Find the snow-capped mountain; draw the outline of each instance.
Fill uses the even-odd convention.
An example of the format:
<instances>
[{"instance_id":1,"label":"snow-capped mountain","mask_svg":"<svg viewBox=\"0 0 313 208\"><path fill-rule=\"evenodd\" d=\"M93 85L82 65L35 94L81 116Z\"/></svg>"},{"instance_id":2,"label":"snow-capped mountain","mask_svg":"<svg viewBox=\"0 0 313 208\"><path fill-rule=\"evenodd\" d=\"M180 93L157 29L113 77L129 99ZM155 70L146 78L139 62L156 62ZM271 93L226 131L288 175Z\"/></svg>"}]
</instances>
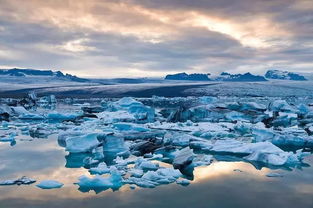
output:
<instances>
[{"instance_id":1,"label":"snow-capped mountain","mask_svg":"<svg viewBox=\"0 0 313 208\"><path fill-rule=\"evenodd\" d=\"M241 74L232 74L225 72L223 72L214 80L219 81L225 81L242 82L254 82L267 81L263 76L255 75L252 74L248 72L249 73Z\"/></svg>"},{"instance_id":2,"label":"snow-capped mountain","mask_svg":"<svg viewBox=\"0 0 313 208\"><path fill-rule=\"evenodd\" d=\"M222 72L219 76L212 78L214 77L210 77L210 74L192 74L180 73L171 75L167 75L165 78L165 80L179 80L198 81L224 81L243 82L247 82L252 81L250 82L268 81L262 76L254 75L250 73L240 74L231 74L226 72Z\"/></svg>"},{"instance_id":3,"label":"snow-capped mountain","mask_svg":"<svg viewBox=\"0 0 313 208\"><path fill-rule=\"evenodd\" d=\"M17 77L40 77L51 78L60 79L66 81L83 82L87 82L90 80L86 79L80 78L76 76L69 74L64 74L60 71L44 70L26 69L22 69L14 68L12 69L0 69L0 78L4 76Z\"/></svg>"},{"instance_id":4,"label":"snow-capped mountain","mask_svg":"<svg viewBox=\"0 0 313 208\"><path fill-rule=\"evenodd\" d=\"M191 74L183 73L180 73L176 74L168 75L164 78L167 80L180 80L197 81L210 81L211 79L209 77L210 74Z\"/></svg>"},{"instance_id":5,"label":"snow-capped mountain","mask_svg":"<svg viewBox=\"0 0 313 208\"><path fill-rule=\"evenodd\" d=\"M307 79L303 76L299 74L291 72L278 70L268 70L265 75L266 78L271 79L289 80L306 81Z\"/></svg>"},{"instance_id":6,"label":"snow-capped mountain","mask_svg":"<svg viewBox=\"0 0 313 208\"><path fill-rule=\"evenodd\" d=\"M312 73L308 72L304 73L306 72L302 73L298 73L302 76L303 76L308 80L312 81L313 79L313 73L311 72Z\"/></svg>"}]
</instances>

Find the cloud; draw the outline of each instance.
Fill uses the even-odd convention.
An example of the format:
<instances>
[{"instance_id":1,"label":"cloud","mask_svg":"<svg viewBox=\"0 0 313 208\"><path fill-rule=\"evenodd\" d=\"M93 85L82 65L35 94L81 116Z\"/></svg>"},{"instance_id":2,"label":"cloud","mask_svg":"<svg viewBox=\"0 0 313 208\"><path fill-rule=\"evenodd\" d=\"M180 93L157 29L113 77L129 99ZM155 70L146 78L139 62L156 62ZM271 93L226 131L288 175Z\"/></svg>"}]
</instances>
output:
<instances>
[{"instance_id":1,"label":"cloud","mask_svg":"<svg viewBox=\"0 0 313 208\"><path fill-rule=\"evenodd\" d=\"M189 1L185 0L109 0L105 1L91 0L48 0L44 1L36 0L23 1L17 0L0 0L0 59L1 65L39 68L50 68L84 76L120 77L125 75L134 77L145 76L162 76L169 72L211 72L216 73L224 71L241 72L245 70L257 73L263 73L266 69L274 67L303 71L313 71L312 65L313 25L313 7L310 0L279 0L275 1L251 0L218 1L208 0Z\"/></svg>"}]
</instances>

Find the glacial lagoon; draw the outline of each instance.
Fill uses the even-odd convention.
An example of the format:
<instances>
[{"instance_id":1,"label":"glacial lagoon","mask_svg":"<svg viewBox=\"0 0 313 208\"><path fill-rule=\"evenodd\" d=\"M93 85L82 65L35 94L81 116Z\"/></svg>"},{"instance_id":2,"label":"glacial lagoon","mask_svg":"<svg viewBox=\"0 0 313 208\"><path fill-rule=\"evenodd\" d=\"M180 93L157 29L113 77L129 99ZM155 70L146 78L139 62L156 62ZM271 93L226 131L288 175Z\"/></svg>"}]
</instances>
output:
<instances>
[{"instance_id":1,"label":"glacial lagoon","mask_svg":"<svg viewBox=\"0 0 313 208\"><path fill-rule=\"evenodd\" d=\"M108 100L93 100L88 103L84 100L55 100L45 97L35 106L26 106L22 109L13 107L3 108L9 104L3 104L1 108L9 111L9 119L1 122L2 141L0 145L1 171L0 181L19 178L23 175L37 181L28 185L0 185L0 207L163 207L274 207L278 206L289 207L311 207L313 203L313 175L312 137L310 132L311 110L310 99L305 102L294 100L283 101L276 98L255 100L243 99L234 103L232 99L207 97L195 98L168 98L155 97L151 99L143 99L128 98ZM43 180L54 180L64 184L60 189L42 189L36 186ZM141 152L141 144L150 151ZM81 176L87 177L85 183L81 180ZM100 181L92 181L96 177L100 177ZM100 171L101 175L89 170ZM116 176L113 181L112 175Z\"/></svg>"}]
</instances>

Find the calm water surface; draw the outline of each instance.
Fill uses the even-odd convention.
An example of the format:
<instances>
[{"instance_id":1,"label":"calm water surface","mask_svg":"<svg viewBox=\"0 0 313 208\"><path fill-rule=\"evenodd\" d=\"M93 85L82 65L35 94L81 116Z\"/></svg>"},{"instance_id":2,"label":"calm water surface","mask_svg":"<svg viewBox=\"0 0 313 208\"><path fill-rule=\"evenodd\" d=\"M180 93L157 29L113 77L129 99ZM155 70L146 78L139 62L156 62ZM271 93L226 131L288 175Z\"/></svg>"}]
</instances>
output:
<instances>
[{"instance_id":1,"label":"calm water surface","mask_svg":"<svg viewBox=\"0 0 313 208\"><path fill-rule=\"evenodd\" d=\"M77 182L77 178L82 175L90 175L85 168L65 168L71 165L64 148L59 147L55 137L47 139L35 139L31 141L18 141L17 145L12 147L7 143L0 143L0 180L14 179L24 175L33 178L38 181L46 179L57 180L65 184L62 189L44 190L37 188L35 184L23 186L0 186L0 208L15 208L19 207L28 208L55 208L106 207L110 208L135 207L184 207L201 208L205 207L216 208L252 207L257 208L277 207L292 208L313 208L313 167L307 167L302 170L287 171L283 170L274 170L285 175L281 178L267 178L266 174L274 171L267 168L258 171L250 164L242 162L216 162L207 167L197 168L194 173L196 178L189 186L185 187L175 184L160 186L153 189L145 189L137 188L133 191L127 186L123 186L119 191L113 192L109 190L97 194L93 192L81 193L73 183ZM313 164L313 156L305 159L308 164ZM233 169L239 169L244 172L237 172Z\"/></svg>"}]
</instances>

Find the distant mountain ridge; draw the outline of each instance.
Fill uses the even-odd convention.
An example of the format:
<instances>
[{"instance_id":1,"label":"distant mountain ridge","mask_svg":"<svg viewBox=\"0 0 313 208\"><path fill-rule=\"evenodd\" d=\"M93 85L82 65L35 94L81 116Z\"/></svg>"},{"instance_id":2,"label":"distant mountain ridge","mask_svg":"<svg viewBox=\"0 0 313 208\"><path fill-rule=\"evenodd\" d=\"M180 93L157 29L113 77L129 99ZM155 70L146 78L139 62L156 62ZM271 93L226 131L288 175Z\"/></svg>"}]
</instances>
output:
<instances>
[{"instance_id":1,"label":"distant mountain ridge","mask_svg":"<svg viewBox=\"0 0 313 208\"><path fill-rule=\"evenodd\" d=\"M255 75L252 74L248 72L249 73L241 74L232 74L225 72L223 72L214 80L219 81L226 81L243 82L247 82L251 81L256 82L267 81L263 76Z\"/></svg>"},{"instance_id":2,"label":"distant mountain ridge","mask_svg":"<svg viewBox=\"0 0 313 208\"><path fill-rule=\"evenodd\" d=\"M68 74L64 74L60 71L44 70L28 69L24 69L14 68L12 69L0 69L0 76L5 76L3 75L10 76L20 77L35 76L45 76L49 77L49 76L63 79L71 81L80 82L86 82L90 81L88 79L80 78L74 75Z\"/></svg>"},{"instance_id":3,"label":"distant mountain ridge","mask_svg":"<svg viewBox=\"0 0 313 208\"><path fill-rule=\"evenodd\" d=\"M238 74L232 74L225 72L224 72L219 75L219 76L215 78L211 78L210 75L211 74L193 74L181 73L169 75L168 74L165 78L165 80L179 80L198 81L222 81L245 82L249 82L249 81L253 82L268 81L262 76L256 75L250 74L252 73Z\"/></svg>"},{"instance_id":4,"label":"distant mountain ridge","mask_svg":"<svg viewBox=\"0 0 313 208\"><path fill-rule=\"evenodd\" d=\"M306 81L307 79L302 75L292 72L285 71L279 70L268 70L265 75L266 78L271 79L289 80Z\"/></svg>"},{"instance_id":5,"label":"distant mountain ridge","mask_svg":"<svg viewBox=\"0 0 313 208\"><path fill-rule=\"evenodd\" d=\"M171 74L166 76L165 79L168 80L181 80L198 81L210 81L211 79L209 77L210 74L196 74L198 73L192 74L188 74L184 72L183 73Z\"/></svg>"}]
</instances>

